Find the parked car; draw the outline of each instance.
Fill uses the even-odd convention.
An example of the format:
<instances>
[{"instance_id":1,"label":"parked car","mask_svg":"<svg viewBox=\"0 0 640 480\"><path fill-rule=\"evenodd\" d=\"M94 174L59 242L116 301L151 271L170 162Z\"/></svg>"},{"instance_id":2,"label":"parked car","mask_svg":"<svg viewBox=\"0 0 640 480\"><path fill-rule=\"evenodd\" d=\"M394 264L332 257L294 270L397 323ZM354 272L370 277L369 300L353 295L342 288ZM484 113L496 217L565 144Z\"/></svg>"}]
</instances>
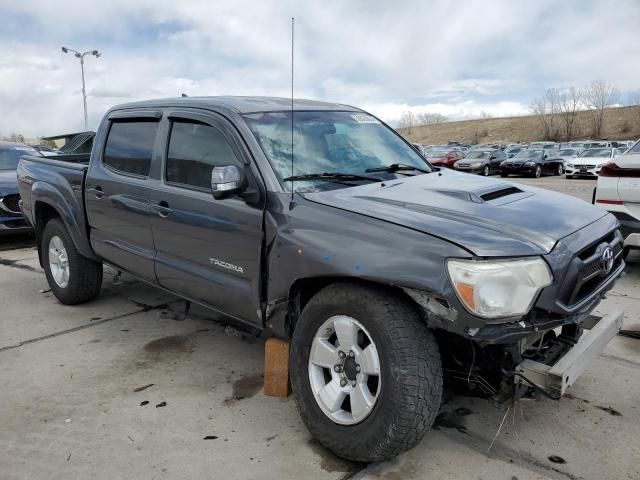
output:
<instances>
[{"instance_id":1,"label":"parked car","mask_svg":"<svg viewBox=\"0 0 640 480\"><path fill-rule=\"evenodd\" d=\"M20 196L18 191L16 175L16 171L20 156L27 154L32 155L38 155L38 151L27 145L19 143L0 141L0 235L25 232L31 231L31 228L25 221L19 207Z\"/></svg>"},{"instance_id":2,"label":"parked car","mask_svg":"<svg viewBox=\"0 0 640 480\"><path fill-rule=\"evenodd\" d=\"M582 152L575 158L566 162L566 171L565 169L566 178L581 177L597 178L602 165L614 159L620 152L614 148L588 148Z\"/></svg>"},{"instance_id":3,"label":"parked car","mask_svg":"<svg viewBox=\"0 0 640 480\"><path fill-rule=\"evenodd\" d=\"M449 168L453 168L455 162L465 157L462 151L458 149L430 149L425 156L429 161L433 165L439 166L443 166Z\"/></svg>"},{"instance_id":4,"label":"parked car","mask_svg":"<svg viewBox=\"0 0 640 480\"><path fill-rule=\"evenodd\" d=\"M513 174L532 176L538 178L544 175L562 175L564 167L562 159L551 155L547 150L539 149L535 150L524 150L511 159L504 161L500 166L500 173L503 178Z\"/></svg>"},{"instance_id":5,"label":"parked car","mask_svg":"<svg viewBox=\"0 0 640 480\"><path fill-rule=\"evenodd\" d=\"M554 142L531 142L528 147L528 149L532 150L551 149L559 148L559 144L558 144Z\"/></svg>"},{"instance_id":6,"label":"parked car","mask_svg":"<svg viewBox=\"0 0 640 480\"><path fill-rule=\"evenodd\" d=\"M504 151L506 155L507 159L512 158L521 151L525 150L527 146L522 146L518 145L516 146L511 146L507 147Z\"/></svg>"},{"instance_id":7,"label":"parked car","mask_svg":"<svg viewBox=\"0 0 640 480\"><path fill-rule=\"evenodd\" d=\"M640 249L640 141L637 141L626 153L617 157L612 161L606 163L601 167L598 178L595 196L595 203L613 214L619 220L624 241L624 253L625 257L631 249Z\"/></svg>"},{"instance_id":8,"label":"parked car","mask_svg":"<svg viewBox=\"0 0 640 480\"><path fill-rule=\"evenodd\" d=\"M426 152L425 147L422 145L418 143L412 143L411 145L413 146L415 150L419 152L420 154L424 156Z\"/></svg>"},{"instance_id":9,"label":"parked car","mask_svg":"<svg viewBox=\"0 0 640 480\"><path fill-rule=\"evenodd\" d=\"M491 149L489 150L472 150L462 159L455 162L454 167L456 170L488 176L492 174L496 174L500 172L500 163L505 160L506 156L504 152L498 149Z\"/></svg>"},{"instance_id":10,"label":"parked car","mask_svg":"<svg viewBox=\"0 0 640 480\"><path fill-rule=\"evenodd\" d=\"M612 148L615 146L609 141L586 141L588 142L584 142L583 147L585 149L595 149L608 148Z\"/></svg>"},{"instance_id":11,"label":"parked car","mask_svg":"<svg viewBox=\"0 0 640 480\"><path fill-rule=\"evenodd\" d=\"M563 164L566 171L566 163L572 159L578 156L580 152L580 150L576 148L561 148L556 152L552 155L563 160Z\"/></svg>"},{"instance_id":12,"label":"parked car","mask_svg":"<svg viewBox=\"0 0 640 480\"><path fill-rule=\"evenodd\" d=\"M301 417L314 437L339 456L358 461L382 461L417 445L433 423L440 408L444 376L501 401L517 398L534 388L558 399L621 328L622 314L608 315L595 324L582 325L623 272L622 241L615 216L573 197L443 169L435 171L398 133L362 110L339 104L296 100L293 113L290 99L259 97L190 97L125 104L108 110L99 127L91 154L83 159L22 157L17 170L23 212L37 232L39 258L52 292L61 303L72 305L90 301L100 294L103 262L225 315L230 320L256 333L266 331L290 341L289 374ZM592 330L582 338L583 326Z\"/></svg>"}]
</instances>

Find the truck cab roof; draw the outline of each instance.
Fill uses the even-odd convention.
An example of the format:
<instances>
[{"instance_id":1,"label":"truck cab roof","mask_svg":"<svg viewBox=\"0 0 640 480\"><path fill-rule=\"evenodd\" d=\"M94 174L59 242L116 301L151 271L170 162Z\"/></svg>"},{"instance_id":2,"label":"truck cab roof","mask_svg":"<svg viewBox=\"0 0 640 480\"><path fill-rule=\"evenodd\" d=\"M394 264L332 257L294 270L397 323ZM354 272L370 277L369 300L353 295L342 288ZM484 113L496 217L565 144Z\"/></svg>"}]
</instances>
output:
<instances>
[{"instance_id":1,"label":"truck cab roof","mask_svg":"<svg viewBox=\"0 0 640 480\"><path fill-rule=\"evenodd\" d=\"M240 114L282 111L288 111L292 109L291 98L260 96L203 96L201 97L182 97L132 102L116 106L112 110L139 108L157 108L171 106L195 107L215 110L228 109ZM294 99L293 109L297 111L330 111L334 110L349 111L362 111L357 108L343 104L301 99Z\"/></svg>"}]
</instances>

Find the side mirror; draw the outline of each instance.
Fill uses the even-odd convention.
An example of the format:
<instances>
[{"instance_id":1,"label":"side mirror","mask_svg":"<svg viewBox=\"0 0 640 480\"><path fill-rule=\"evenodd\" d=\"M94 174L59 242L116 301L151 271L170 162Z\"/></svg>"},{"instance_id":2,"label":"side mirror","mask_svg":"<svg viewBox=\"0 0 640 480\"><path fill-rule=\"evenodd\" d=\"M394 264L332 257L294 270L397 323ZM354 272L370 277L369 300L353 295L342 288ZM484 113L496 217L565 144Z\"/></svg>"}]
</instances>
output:
<instances>
[{"instance_id":1,"label":"side mirror","mask_svg":"<svg viewBox=\"0 0 640 480\"><path fill-rule=\"evenodd\" d=\"M237 166L234 165L213 167L211 174L211 186L213 197L216 199L220 199L240 193L246 187L246 178L243 171Z\"/></svg>"}]
</instances>

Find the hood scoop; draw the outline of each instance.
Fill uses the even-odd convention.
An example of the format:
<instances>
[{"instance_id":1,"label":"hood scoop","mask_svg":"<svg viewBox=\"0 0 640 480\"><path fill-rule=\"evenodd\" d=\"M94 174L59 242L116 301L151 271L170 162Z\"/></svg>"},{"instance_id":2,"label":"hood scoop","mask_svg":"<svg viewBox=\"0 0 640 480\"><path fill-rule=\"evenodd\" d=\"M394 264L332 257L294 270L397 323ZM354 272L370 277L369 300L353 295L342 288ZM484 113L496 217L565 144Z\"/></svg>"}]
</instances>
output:
<instances>
[{"instance_id":1,"label":"hood scoop","mask_svg":"<svg viewBox=\"0 0 640 480\"><path fill-rule=\"evenodd\" d=\"M516 187L512 186L510 187L504 188L482 194L480 197L483 200L488 202L489 201L496 200L508 196L516 194L523 193L523 191Z\"/></svg>"}]
</instances>

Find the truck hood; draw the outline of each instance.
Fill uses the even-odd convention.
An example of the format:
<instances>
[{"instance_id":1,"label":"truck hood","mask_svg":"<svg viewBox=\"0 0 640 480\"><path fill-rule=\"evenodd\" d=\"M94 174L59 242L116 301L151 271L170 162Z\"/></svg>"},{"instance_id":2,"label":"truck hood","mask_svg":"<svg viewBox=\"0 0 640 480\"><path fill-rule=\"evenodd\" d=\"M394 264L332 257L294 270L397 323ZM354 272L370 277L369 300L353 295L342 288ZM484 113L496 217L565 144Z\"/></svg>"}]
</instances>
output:
<instances>
[{"instance_id":1,"label":"truck hood","mask_svg":"<svg viewBox=\"0 0 640 480\"><path fill-rule=\"evenodd\" d=\"M16 170L0 170L0 196L3 195L14 194L18 192L17 183Z\"/></svg>"},{"instance_id":2,"label":"truck hood","mask_svg":"<svg viewBox=\"0 0 640 480\"><path fill-rule=\"evenodd\" d=\"M429 234L457 244L478 256L515 256L538 255L549 253L558 241L608 214L607 212L576 198L526 185L442 169L438 172L336 190L302 194L310 201L382 220ZM403 250L400 243L397 249Z\"/></svg>"}]
</instances>

